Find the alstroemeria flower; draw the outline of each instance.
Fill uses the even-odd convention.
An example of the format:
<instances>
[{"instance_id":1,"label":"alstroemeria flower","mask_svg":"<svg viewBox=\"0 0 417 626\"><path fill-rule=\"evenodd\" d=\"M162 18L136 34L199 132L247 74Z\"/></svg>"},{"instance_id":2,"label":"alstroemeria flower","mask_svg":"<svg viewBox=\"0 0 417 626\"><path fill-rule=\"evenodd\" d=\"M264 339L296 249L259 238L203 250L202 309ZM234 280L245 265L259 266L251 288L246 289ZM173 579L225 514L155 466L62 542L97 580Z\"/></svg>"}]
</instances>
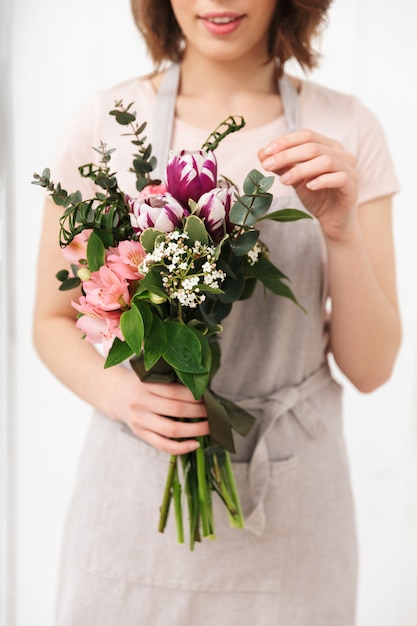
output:
<instances>
[{"instance_id":1,"label":"alstroemeria flower","mask_svg":"<svg viewBox=\"0 0 417 626\"><path fill-rule=\"evenodd\" d=\"M115 337L124 340L120 327L120 321L121 311L105 311L102 309L91 305L85 296L81 296L78 303L73 301L72 306L82 314L77 320L76 325L84 334L86 341L95 344L102 344L103 348L104 356L107 356Z\"/></svg>"},{"instance_id":2,"label":"alstroemeria flower","mask_svg":"<svg viewBox=\"0 0 417 626\"><path fill-rule=\"evenodd\" d=\"M120 277L129 280L138 280L143 277L138 268L142 262L146 254L144 249L140 242L130 240L120 241L117 248L110 248L110 253L107 257L106 261L106 265Z\"/></svg>"},{"instance_id":3,"label":"alstroemeria flower","mask_svg":"<svg viewBox=\"0 0 417 626\"><path fill-rule=\"evenodd\" d=\"M94 229L85 229L74 237L70 244L62 248L62 254L70 263L75 264L79 264L80 260L85 260L88 241L89 237L93 230Z\"/></svg>"},{"instance_id":4,"label":"alstroemeria flower","mask_svg":"<svg viewBox=\"0 0 417 626\"><path fill-rule=\"evenodd\" d=\"M163 183L159 183L161 184L150 184L145 186L142 191L138 193L137 199L142 199L146 198L151 195L163 195L166 191L167 193L167 186Z\"/></svg>"},{"instance_id":5,"label":"alstroemeria flower","mask_svg":"<svg viewBox=\"0 0 417 626\"><path fill-rule=\"evenodd\" d=\"M192 198L196 203L203 194L213 189L217 186L217 161L213 151L206 152L201 150L192 152L183 150L176 154L171 154L166 169L166 179L169 192L185 207L189 207L188 200Z\"/></svg>"},{"instance_id":6,"label":"alstroemeria flower","mask_svg":"<svg viewBox=\"0 0 417 626\"><path fill-rule=\"evenodd\" d=\"M143 199L140 198L136 199L128 198L128 204L131 212L130 215L131 225L135 232L141 232L147 228L152 227L164 232L170 232L181 225L182 219L190 213L169 193L160 195L150 195Z\"/></svg>"},{"instance_id":7,"label":"alstroemeria flower","mask_svg":"<svg viewBox=\"0 0 417 626\"><path fill-rule=\"evenodd\" d=\"M231 232L233 226L229 220L229 215L233 200L233 187L224 187L222 188L216 188L202 195L197 203L195 214L204 220L206 228L211 237L215 243L219 242L225 234Z\"/></svg>"},{"instance_id":8,"label":"alstroemeria flower","mask_svg":"<svg viewBox=\"0 0 417 626\"><path fill-rule=\"evenodd\" d=\"M109 311L121 309L130 303L130 296L128 288L128 282L119 276L104 264L99 270L92 273L90 280L83 282L83 288L88 304L103 310L104 311Z\"/></svg>"}]
</instances>

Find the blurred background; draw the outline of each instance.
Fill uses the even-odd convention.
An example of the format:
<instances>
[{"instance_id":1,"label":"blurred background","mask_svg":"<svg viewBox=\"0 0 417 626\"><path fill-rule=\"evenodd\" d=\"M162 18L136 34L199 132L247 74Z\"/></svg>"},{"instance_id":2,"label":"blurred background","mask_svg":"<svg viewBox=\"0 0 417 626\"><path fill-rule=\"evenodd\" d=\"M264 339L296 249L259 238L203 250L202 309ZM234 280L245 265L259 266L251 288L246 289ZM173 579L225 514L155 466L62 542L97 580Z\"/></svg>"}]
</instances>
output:
<instances>
[{"instance_id":1,"label":"blurred background","mask_svg":"<svg viewBox=\"0 0 417 626\"><path fill-rule=\"evenodd\" d=\"M73 0L67 3L60 0L7 0L0 5L0 385L0 626L53 626L53 607L62 528L77 462L89 418L90 410L55 380L36 357L31 340L31 315L34 295L35 265L41 221L43 191L31 184L32 174L50 165L58 137L73 109L94 91L151 70L151 64L132 22L128 0ZM415 382L417 371L417 304L415 272L417 267L417 215L415 195L417 87L411 60L417 58L416 18L417 6L413 0L334 0L327 27L319 44L323 56L320 68L311 74L311 80L356 95L375 112L384 126L402 188L395 200L394 221L399 292L404 331L401 351L391 382L365 397L346 383L345 402L347 439L356 501L361 557L358 626L417 626L417 399ZM300 74L297 68L289 66L290 72Z\"/></svg>"}]
</instances>

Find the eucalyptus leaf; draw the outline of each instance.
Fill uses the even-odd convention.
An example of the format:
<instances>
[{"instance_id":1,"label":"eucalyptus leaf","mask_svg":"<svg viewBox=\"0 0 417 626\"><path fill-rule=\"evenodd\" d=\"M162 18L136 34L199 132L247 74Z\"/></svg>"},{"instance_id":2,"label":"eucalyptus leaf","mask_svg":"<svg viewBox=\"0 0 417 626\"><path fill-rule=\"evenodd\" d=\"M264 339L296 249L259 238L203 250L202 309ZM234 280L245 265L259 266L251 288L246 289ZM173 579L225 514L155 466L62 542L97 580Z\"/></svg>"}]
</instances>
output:
<instances>
[{"instance_id":1,"label":"eucalyptus leaf","mask_svg":"<svg viewBox=\"0 0 417 626\"><path fill-rule=\"evenodd\" d=\"M245 194L252 195L257 191L259 183L265 176L259 171L253 168L246 176L243 185L243 190Z\"/></svg>"},{"instance_id":2,"label":"eucalyptus leaf","mask_svg":"<svg viewBox=\"0 0 417 626\"><path fill-rule=\"evenodd\" d=\"M67 291L77 287L81 285L81 280L77 277L72 277L63 281L59 287L60 292L61 291Z\"/></svg>"},{"instance_id":3,"label":"eucalyptus leaf","mask_svg":"<svg viewBox=\"0 0 417 626\"><path fill-rule=\"evenodd\" d=\"M69 274L68 270L64 270L66 269L62 270L61 270L56 273L56 277L59 281L63 282L64 281L69 277Z\"/></svg>"},{"instance_id":4,"label":"eucalyptus leaf","mask_svg":"<svg viewBox=\"0 0 417 626\"><path fill-rule=\"evenodd\" d=\"M253 226L257 221L256 217L251 214L252 198L253 197L244 195L239 197L235 202L232 207L229 214L229 219L233 224L240 225Z\"/></svg>"}]
</instances>

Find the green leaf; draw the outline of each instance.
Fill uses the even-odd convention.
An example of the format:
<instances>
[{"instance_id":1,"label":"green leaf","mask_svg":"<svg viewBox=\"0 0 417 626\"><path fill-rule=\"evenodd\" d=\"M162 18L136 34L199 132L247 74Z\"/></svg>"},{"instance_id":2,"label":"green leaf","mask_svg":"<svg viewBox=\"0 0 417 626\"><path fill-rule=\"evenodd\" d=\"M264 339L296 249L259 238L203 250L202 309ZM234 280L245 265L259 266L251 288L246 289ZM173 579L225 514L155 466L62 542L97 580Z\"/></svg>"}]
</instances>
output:
<instances>
[{"instance_id":1,"label":"green leaf","mask_svg":"<svg viewBox=\"0 0 417 626\"><path fill-rule=\"evenodd\" d=\"M235 449L232 430L229 421L227 412L225 408L218 398L216 394L213 393L211 389L207 388L204 392L204 400L206 407L210 429L210 436L212 440L224 449L234 453Z\"/></svg>"},{"instance_id":2,"label":"green leaf","mask_svg":"<svg viewBox=\"0 0 417 626\"><path fill-rule=\"evenodd\" d=\"M155 272L151 270L146 274L144 278L140 280L141 287L145 287L149 292L167 299L167 293L163 287L162 278L159 273Z\"/></svg>"},{"instance_id":3,"label":"green leaf","mask_svg":"<svg viewBox=\"0 0 417 626\"><path fill-rule=\"evenodd\" d=\"M139 298L134 299L134 304L138 309L142 317L144 325L144 336L146 337L149 333L152 325L153 319L153 314L151 306L149 303L139 299Z\"/></svg>"},{"instance_id":4,"label":"green leaf","mask_svg":"<svg viewBox=\"0 0 417 626\"><path fill-rule=\"evenodd\" d=\"M110 349L105 362L104 368L108 368L119 364L127 359L132 356L133 352L129 345L125 341L121 341L118 337L116 337Z\"/></svg>"},{"instance_id":5,"label":"green leaf","mask_svg":"<svg viewBox=\"0 0 417 626\"><path fill-rule=\"evenodd\" d=\"M230 210L229 217L232 223L239 225L253 226L256 222L256 218L252 215L251 215L252 197L244 195L239 197L235 202Z\"/></svg>"},{"instance_id":6,"label":"green leaf","mask_svg":"<svg viewBox=\"0 0 417 626\"><path fill-rule=\"evenodd\" d=\"M282 272L267 259L263 257L249 269L248 273L255 277L263 283L265 287L275 294L289 299L299 306L304 311L303 307L299 304L294 294L288 285L281 281L289 279Z\"/></svg>"},{"instance_id":7,"label":"green leaf","mask_svg":"<svg viewBox=\"0 0 417 626\"><path fill-rule=\"evenodd\" d=\"M235 239L230 241L230 246L236 256L242 256L246 254L253 248L257 241L259 237L259 231L255 230L251 230L244 232Z\"/></svg>"},{"instance_id":8,"label":"green leaf","mask_svg":"<svg viewBox=\"0 0 417 626\"><path fill-rule=\"evenodd\" d=\"M64 281L69 277L69 274L68 270L64 270L66 269L62 270L61 270L56 273L56 277L59 281L63 282Z\"/></svg>"},{"instance_id":9,"label":"green leaf","mask_svg":"<svg viewBox=\"0 0 417 626\"><path fill-rule=\"evenodd\" d=\"M302 219L312 219L311 215L303 211L296 209L287 208L269 213L263 217L259 218L259 221L268 219L279 222L287 222L294 221Z\"/></svg>"},{"instance_id":10,"label":"green leaf","mask_svg":"<svg viewBox=\"0 0 417 626\"><path fill-rule=\"evenodd\" d=\"M129 310L122 313L120 320L120 326L125 340L136 355L141 353L144 336L144 325L142 317L137 307L134 304Z\"/></svg>"},{"instance_id":11,"label":"green leaf","mask_svg":"<svg viewBox=\"0 0 417 626\"><path fill-rule=\"evenodd\" d=\"M89 237L87 247L87 258L89 269L92 271L97 271L104 264L105 260L105 247L100 237L94 232L92 232Z\"/></svg>"},{"instance_id":12,"label":"green leaf","mask_svg":"<svg viewBox=\"0 0 417 626\"><path fill-rule=\"evenodd\" d=\"M242 274L240 272L236 277L236 279L229 277L226 278L222 285L224 293L218 296L220 302L225 303L232 303L239 300L244 288L245 284L245 280Z\"/></svg>"},{"instance_id":13,"label":"green leaf","mask_svg":"<svg viewBox=\"0 0 417 626\"><path fill-rule=\"evenodd\" d=\"M67 291L77 287L81 285L81 280L77 277L72 277L63 281L59 287L60 292L61 291Z\"/></svg>"},{"instance_id":14,"label":"green leaf","mask_svg":"<svg viewBox=\"0 0 417 626\"><path fill-rule=\"evenodd\" d=\"M230 312L232 308L232 303L225 303L208 298L199 305L199 309L203 317L209 324L214 326L222 321Z\"/></svg>"},{"instance_id":15,"label":"green leaf","mask_svg":"<svg viewBox=\"0 0 417 626\"><path fill-rule=\"evenodd\" d=\"M251 195L255 193L257 189L259 181L263 178L263 174L257 170L253 168L246 176L243 185L243 190L245 194Z\"/></svg>"},{"instance_id":16,"label":"green leaf","mask_svg":"<svg viewBox=\"0 0 417 626\"><path fill-rule=\"evenodd\" d=\"M212 362L212 352L209 344L205 336L203 336L199 331L194 330L196 338L200 341L202 357L202 364L206 371L201 374L194 374L177 370L175 370L179 378L190 390L196 400L201 398L207 387L211 378Z\"/></svg>"},{"instance_id":17,"label":"green leaf","mask_svg":"<svg viewBox=\"0 0 417 626\"><path fill-rule=\"evenodd\" d=\"M128 125L134 122L136 118L136 116L126 111L121 111L115 110L117 111L111 111L110 115L111 114L115 116L117 122L121 125Z\"/></svg>"},{"instance_id":18,"label":"green leaf","mask_svg":"<svg viewBox=\"0 0 417 626\"><path fill-rule=\"evenodd\" d=\"M205 226L203 221L199 217L195 215L190 215L185 221L184 230L188 235L189 239L192 244L198 241L204 244L209 244L210 242L208 234Z\"/></svg>"},{"instance_id":19,"label":"green leaf","mask_svg":"<svg viewBox=\"0 0 417 626\"><path fill-rule=\"evenodd\" d=\"M157 229L153 228L148 228L140 234L140 242L147 253L152 253L154 249L155 243L157 237L164 234L163 232Z\"/></svg>"},{"instance_id":20,"label":"green leaf","mask_svg":"<svg viewBox=\"0 0 417 626\"><path fill-rule=\"evenodd\" d=\"M185 325L178 322L169 320L165 322L165 326L167 341L165 349L162 355L166 362L176 370L187 373L196 374L204 374L206 370L202 363L202 350L200 342L195 333Z\"/></svg>"},{"instance_id":21,"label":"green leaf","mask_svg":"<svg viewBox=\"0 0 417 626\"><path fill-rule=\"evenodd\" d=\"M240 296L239 300L243 300L248 299L252 296L256 286L257 280L256 278L252 277L246 277L245 281L245 285L243 290Z\"/></svg>"},{"instance_id":22,"label":"green leaf","mask_svg":"<svg viewBox=\"0 0 417 626\"><path fill-rule=\"evenodd\" d=\"M177 377L172 367L166 363L162 358L153 366L148 370L145 369L143 354L137 356L133 356L130 360L131 365L137 375L142 382L161 383L168 384L172 382L177 381Z\"/></svg>"},{"instance_id":23,"label":"green leaf","mask_svg":"<svg viewBox=\"0 0 417 626\"><path fill-rule=\"evenodd\" d=\"M267 193L263 194L259 194L254 196L250 211L253 216L258 220L262 216L266 214L270 207L272 202L273 198L272 194Z\"/></svg>"},{"instance_id":24,"label":"green leaf","mask_svg":"<svg viewBox=\"0 0 417 626\"><path fill-rule=\"evenodd\" d=\"M148 333L145 334L144 347L144 365L146 370L150 370L160 359L166 347L167 339L165 325L161 319L156 314L152 314L152 323Z\"/></svg>"}]
</instances>

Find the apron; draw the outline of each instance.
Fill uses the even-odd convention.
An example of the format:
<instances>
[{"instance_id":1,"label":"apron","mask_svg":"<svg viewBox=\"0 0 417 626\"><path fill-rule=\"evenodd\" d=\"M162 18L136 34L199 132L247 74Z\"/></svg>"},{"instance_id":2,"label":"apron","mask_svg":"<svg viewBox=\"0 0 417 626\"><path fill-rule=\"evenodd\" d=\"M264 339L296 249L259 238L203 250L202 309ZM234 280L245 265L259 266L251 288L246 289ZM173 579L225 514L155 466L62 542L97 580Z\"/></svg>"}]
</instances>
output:
<instances>
[{"instance_id":1,"label":"apron","mask_svg":"<svg viewBox=\"0 0 417 626\"><path fill-rule=\"evenodd\" d=\"M230 529L222 504L215 497L214 508L217 539L197 544L194 553L176 543L174 519L162 535L157 532L157 519L169 457L136 438L128 428L97 413L93 417L80 463L64 537L58 594L57 626L115 626L210 626L214 623L231 626L350 626L354 624L357 561L354 516L343 431L340 386L332 379L324 352L327 339L325 305L327 295L325 250L319 226L314 220L304 220L305 224L263 226L261 238L271 250L271 258L282 269L282 260L289 262L288 274L301 291L297 296L308 311L307 316L285 299L274 297L265 301L260 287L248 301L236 303L224 324L221 367L214 381L213 388L257 416L256 426L247 438L237 436L233 467L245 517L245 530ZM155 117L159 131L153 138L153 148L160 164L166 162L171 145L180 67L172 66L166 73L158 95ZM278 84L289 131L298 128L298 96L289 78L283 77ZM287 206L304 208L294 193L274 200L270 211Z\"/></svg>"}]
</instances>

